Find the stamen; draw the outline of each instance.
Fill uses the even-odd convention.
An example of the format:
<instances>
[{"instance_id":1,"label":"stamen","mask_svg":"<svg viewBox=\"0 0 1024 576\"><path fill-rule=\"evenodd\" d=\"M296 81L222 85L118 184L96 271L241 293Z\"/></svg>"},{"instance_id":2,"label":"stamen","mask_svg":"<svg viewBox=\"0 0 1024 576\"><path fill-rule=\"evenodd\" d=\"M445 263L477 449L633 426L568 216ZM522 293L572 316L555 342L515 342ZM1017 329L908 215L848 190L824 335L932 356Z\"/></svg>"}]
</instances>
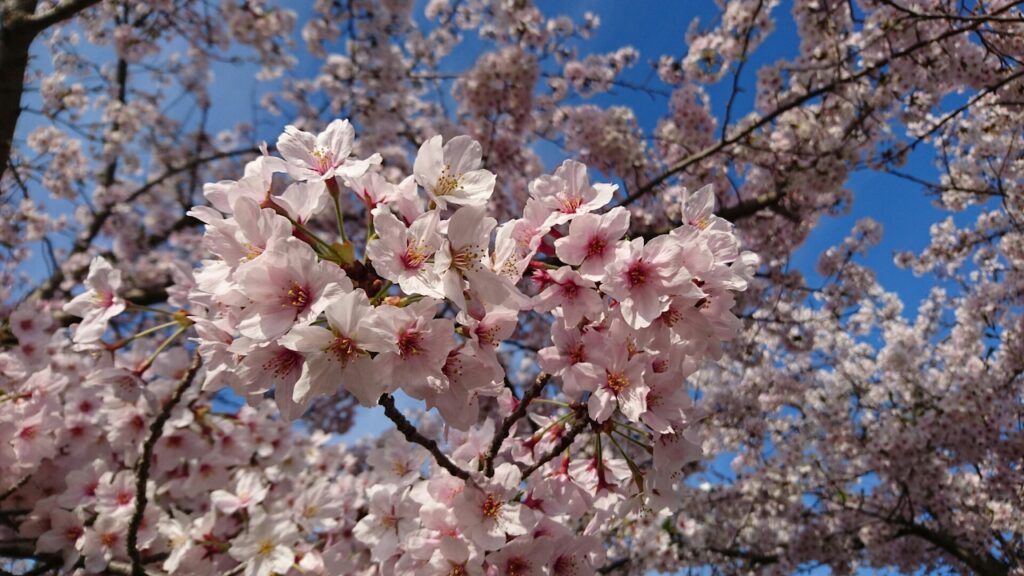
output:
<instances>
[{"instance_id":1,"label":"stamen","mask_svg":"<svg viewBox=\"0 0 1024 576\"><path fill-rule=\"evenodd\" d=\"M607 242L602 236L593 236L587 244L587 250L586 257L591 257L600 256L604 254L607 247Z\"/></svg>"},{"instance_id":2,"label":"stamen","mask_svg":"<svg viewBox=\"0 0 1024 576\"><path fill-rule=\"evenodd\" d=\"M331 151L321 146L318 146L313 149L312 154L317 160L318 162L316 169L322 176L324 174L333 167L333 155Z\"/></svg>"},{"instance_id":3,"label":"stamen","mask_svg":"<svg viewBox=\"0 0 1024 576\"><path fill-rule=\"evenodd\" d=\"M423 349L421 339L421 333L413 329L408 329L399 336L398 341L399 354L403 358L418 355Z\"/></svg>"},{"instance_id":4,"label":"stamen","mask_svg":"<svg viewBox=\"0 0 1024 576\"><path fill-rule=\"evenodd\" d=\"M503 502L497 499L493 495L489 494L483 503L481 509L483 516L492 520L497 518L503 506Z\"/></svg>"},{"instance_id":5,"label":"stamen","mask_svg":"<svg viewBox=\"0 0 1024 576\"><path fill-rule=\"evenodd\" d=\"M461 189L461 184L462 174L452 174L450 165L445 165L436 183L434 193L438 196L448 195L457 190Z\"/></svg>"},{"instance_id":6,"label":"stamen","mask_svg":"<svg viewBox=\"0 0 1024 576\"><path fill-rule=\"evenodd\" d=\"M419 270L430 256L424 245L418 243L414 240L410 239L407 243L406 251L399 257L404 267L408 270Z\"/></svg>"},{"instance_id":7,"label":"stamen","mask_svg":"<svg viewBox=\"0 0 1024 576\"><path fill-rule=\"evenodd\" d=\"M290 288L287 293L287 300L286 305L289 305L300 310L304 310L310 303L310 293L308 289L297 282L293 281Z\"/></svg>"},{"instance_id":8,"label":"stamen","mask_svg":"<svg viewBox=\"0 0 1024 576\"><path fill-rule=\"evenodd\" d=\"M624 374L618 373L607 373L607 387L617 395L629 386L629 381Z\"/></svg>"}]
</instances>

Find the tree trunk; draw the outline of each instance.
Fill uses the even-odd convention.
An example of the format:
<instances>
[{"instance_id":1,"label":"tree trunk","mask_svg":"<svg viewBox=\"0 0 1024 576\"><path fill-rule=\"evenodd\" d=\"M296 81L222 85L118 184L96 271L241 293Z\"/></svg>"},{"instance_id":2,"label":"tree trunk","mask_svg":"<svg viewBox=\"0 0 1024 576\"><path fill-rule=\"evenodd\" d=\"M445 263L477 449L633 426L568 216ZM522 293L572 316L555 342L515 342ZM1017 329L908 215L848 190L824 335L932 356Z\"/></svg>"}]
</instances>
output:
<instances>
[{"instance_id":1,"label":"tree trunk","mask_svg":"<svg viewBox=\"0 0 1024 576\"><path fill-rule=\"evenodd\" d=\"M6 1L3 6L3 13L0 17L0 180L8 167L14 134L21 111L21 99L24 88L24 80L29 58L29 48L37 33L32 27L27 25L26 16L34 13L37 4L36 0Z\"/></svg>"},{"instance_id":2,"label":"tree trunk","mask_svg":"<svg viewBox=\"0 0 1024 576\"><path fill-rule=\"evenodd\" d=\"M9 166L14 135L22 108L21 99L23 94L31 44L37 35L51 26L70 18L86 8L96 4L100 0L65 0L41 14L35 14L39 0L0 0L0 76L0 180Z\"/></svg>"}]
</instances>

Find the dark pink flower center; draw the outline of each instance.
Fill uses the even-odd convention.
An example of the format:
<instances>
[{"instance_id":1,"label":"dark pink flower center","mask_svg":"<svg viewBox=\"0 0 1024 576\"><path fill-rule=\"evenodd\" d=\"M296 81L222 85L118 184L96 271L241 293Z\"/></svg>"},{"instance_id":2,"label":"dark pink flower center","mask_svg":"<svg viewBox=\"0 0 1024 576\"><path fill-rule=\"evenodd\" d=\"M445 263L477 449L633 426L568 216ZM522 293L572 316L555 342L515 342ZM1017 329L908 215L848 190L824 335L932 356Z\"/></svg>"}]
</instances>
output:
<instances>
[{"instance_id":1,"label":"dark pink flower center","mask_svg":"<svg viewBox=\"0 0 1024 576\"><path fill-rule=\"evenodd\" d=\"M398 338L399 355L404 358L417 355L423 350L422 336L421 332L413 328L409 328L402 333Z\"/></svg>"},{"instance_id":2,"label":"dark pink flower center","mask_svg":"<svg viewBox=\"0 0 1024 576\"><path fill-rule=\"evenodd\" d=\"M631 288L633 288L644 285L647 281L650 274L649 267L641 261L636 261L628 267L625 274L627 282Z\"/></svg>"},{"instance_id":3,"label":"dark pink flower center","mask_svg":"<svg viewBox=\"0 0 1024 576\"><path fill-rule=\"evenodd\" d=\"M601 236L595 236L591 238L586 247L586 255L588 258L603 255L607 247L607 241Z\"/></svg>"},{"instance_id":4,"label":"dark pink flower center","mask_svg":"<svg viewBox=\"0 0 1024 576\"><path fill-rule=\"evenodd\" d=\"M333 341L327 350L327 352L334 356L335 360L345 366L357 354L359 350L354 340L345 336L338 334Z\"/></svg>"},{"instance_id":5,"label":"dark pink flower center","mask_svg":"<svg viewBox=\"0 0 1024 576\"><path fill-rule=\"evenodd\" d=\"M289 374L302 365L303 360L303 356L299 353L286 348L280 348L274 355L263 364L263 370L274 375L278 379Z\"/></svg>"},{"instance_id":6,"label":"dark pink flower center","mask_svg":"<svg viewBox=\"0 0 1024 576\"><path fill-rule=\"evenodd\" d=\"M407 243L406 251L400 257L401 262L407 270L418 271L426 261L430 255L425 247L415 241L410 239Z\"/></svg>"}]
</instances>

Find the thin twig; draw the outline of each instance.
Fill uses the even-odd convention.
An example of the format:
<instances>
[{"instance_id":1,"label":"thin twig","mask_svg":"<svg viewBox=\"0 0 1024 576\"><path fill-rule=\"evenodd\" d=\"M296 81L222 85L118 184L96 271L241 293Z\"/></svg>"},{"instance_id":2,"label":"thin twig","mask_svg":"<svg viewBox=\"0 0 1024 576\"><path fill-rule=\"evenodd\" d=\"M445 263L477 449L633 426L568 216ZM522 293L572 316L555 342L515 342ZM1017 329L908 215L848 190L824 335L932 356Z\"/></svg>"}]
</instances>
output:
<instances>
[{"instance_id":1,"label":"thin twig","mask_svg":"<svg viewBox=\"0 0 1024 576\"><path fill-rule=\"evenodd\" d=\"M0 502L6 500L9 496L13 495L16 491L26 484L31 477L31 474L28 474L17 482L7 490L0 494Z\"/></svg>"},{"instance_id":2,"label":"thin twig","mask_svg":"<svg viewBox=\"0 0 1024 576\"><path fill-rule=\"evenodd\" d=\"M105 223L114 213L117 207L132 202L169 179L179 174L191 171L196 167L203 164L237 156L258 153L259 149L252 147L245 147L237 149L213 153L207 156L199 157L179 166L170 166L160 175L148 181L135 190L120 202L103 208L96 213L86 230L82 231L72 246L69 254L66 258L87 251L101 232ZM65 277L64 271L58 268L49 278L35 289L32 294L44 299L50 298L60 289L60 285ZM88 267L87 263L72 271L72 276L76 277L84 272Z\"/></svg>"},{"instance_id":3,"label":"thin twig","mask_svg":"<svg viewBox=\"0 0 1024 576\"><path fill-rule=\"evenodd\" d=\"M131 562L131 576L145 576L141 552L138 547L138 534L147 504L147 493L146 488L148 480L152 456L155 445L162 436L164 427L173 409L179 402L193 381L201 365L201 357L197 351L193 356L193 360L186 373L180 380L170 399L165 403L160 412L151 424L149 435L144 444L142 454L135 467L136 481L135 507L128 527L127 542L127 547Z\"/></svg>"},{"instance_id":4,"label":"thin twig","mask_svg":"<svg viewBox=\"0 0 1024 576\"><path fill-rule=\"evenodd\" d=\"M617 206L629 205L651 192L671 177L741 141L784 114L814 99L827 94L840 87L860 80L872 74L878 73L897 60L913 54L922 49L936 44L959 34L969 33L981 25L980 20L960 28L954 28L931 38L921 40L878 61L852 74L840 78L799 95L726 138L719 140L717 144L708 147L677 162L620 201ZM1008 6L994 12L993 15L1008 11Z\"/></svg>"},{"instance_id":5,"label":"thin twig","mask_svg":"<svg viewBox=\"0 0 1024 576\"><path fill-rule=\"evenodd\" d=\"M496 431L488 451L482 463L482 469L486 476L490 477L494 476L494 460L504 441L509 435L514 424L525 416L527 409L532 400L538 396L551 377L549 374L541 373L531 387L525 391L523 397L516 408L502 423L500 429Z\"/></svg>"},{"instance_id":6,"label":"thin twig","mask_svg":"<svg viewBox=\"0 0 1024 576\"><path fill-rule=\"evenodd\" d=\"M417 430L415 426L399 411L395 405L394 398L388 394L382 394L377 403L384 408L385 414L395 425L408 441L421 445L432 454L436 462L454 476L466 480L470 479L470 474L453 463L441 450L436 441L425 436Z\"/></svg>"}]
</instances>

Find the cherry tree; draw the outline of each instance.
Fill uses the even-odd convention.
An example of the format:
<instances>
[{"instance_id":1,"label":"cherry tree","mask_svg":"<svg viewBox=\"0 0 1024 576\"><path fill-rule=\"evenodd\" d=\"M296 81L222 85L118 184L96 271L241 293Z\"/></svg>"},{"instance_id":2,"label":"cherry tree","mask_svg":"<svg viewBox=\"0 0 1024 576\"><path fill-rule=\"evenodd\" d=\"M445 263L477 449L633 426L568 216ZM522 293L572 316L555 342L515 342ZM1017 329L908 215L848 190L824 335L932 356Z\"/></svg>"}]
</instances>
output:
<instances>
[{"instance_id":1,"label":"cherry tree","mask_svg":"<svg viewBox=\"0 0 1024 576\"><path fill-rule=\"evenodd\" d=\"M1019 575L1024 557L1024 323L1021 319L1024 17L1019 3L885 0L722 0L714 21L692 23L676 54L641 54L629 45L604 54L589 47L601 15L557 15L524 1L318 2L301 12L271 2L6 2L0 37L3 245L0 385L0 568L12 573L213 574L580 574L694 570L797 572L821 566L845 573L864 567ZM847 178L866 169L908 181L949 215L931 226L929 247L895 259L934 287L924 302L907 302L862 262L883 231L864 218L841 244L822 252L813 278L789 262L821 220L857 204ZM250 66L265 86L250 122L226 128L212 114L212 72L217 65ZM753 69L783 17L795 24L797 56ZM357 417L390 419L392 430L349 444L337 441ZM661 101L664 113L652 127L638 120L635 97ZM933 157L935 171L908 170L908 158ZM562 152L553 164L538 151L541 142ZM647 66L652 74L639 84L628 72Z\"/></svg>"}]
</instances>

